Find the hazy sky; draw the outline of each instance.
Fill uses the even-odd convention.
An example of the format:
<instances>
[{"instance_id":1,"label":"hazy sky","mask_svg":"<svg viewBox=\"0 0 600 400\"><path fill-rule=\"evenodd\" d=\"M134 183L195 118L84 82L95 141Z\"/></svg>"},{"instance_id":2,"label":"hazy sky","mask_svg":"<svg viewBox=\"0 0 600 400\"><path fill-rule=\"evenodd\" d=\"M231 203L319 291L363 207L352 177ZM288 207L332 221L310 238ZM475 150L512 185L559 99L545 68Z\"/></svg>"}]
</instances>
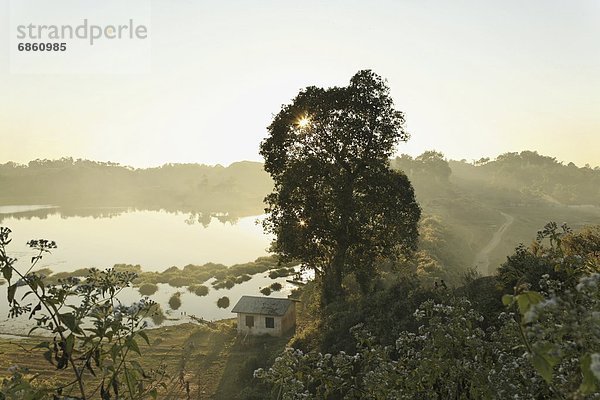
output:
<instances>
[{"instance_id":1,"label":"hazy sky","mask_svg":"<svg viewBox=\"0 0 600 400\"><path fill-rule=\"evenodd\" d=\"M123 75L107 74L22 75L9 73L8 29L0 29L0 161L26 162L32 159L68 156L118 162L141 167L171 162L230 163L237 160L259 160L258 146L274 113L307 85L345 85L356 70L369 68L388 79L398 109L404 111L412 140L399 146L399 152L417 155L428 149L437 149L450 158L468 160L528 149L580 164L600 165L600 1L559 0L437 1L216 1L152 0L151 45L152 56L151 73ZM9 0L0 0L0 28L9 25ZM103 2L95 2L95 11Z\"/></svg>"}]
</instances>

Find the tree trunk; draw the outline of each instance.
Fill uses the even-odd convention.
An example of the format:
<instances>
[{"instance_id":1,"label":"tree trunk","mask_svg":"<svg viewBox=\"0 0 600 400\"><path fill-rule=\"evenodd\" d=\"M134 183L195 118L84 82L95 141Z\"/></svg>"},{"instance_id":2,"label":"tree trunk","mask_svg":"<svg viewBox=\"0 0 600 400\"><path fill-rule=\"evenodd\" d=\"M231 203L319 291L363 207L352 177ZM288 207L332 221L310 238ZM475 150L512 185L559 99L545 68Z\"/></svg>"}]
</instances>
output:
<instances>
[{"instance_id":1,"label":"tree trunk","mask_svg":"<svg viewBox=\"0 0 600 400\"><path fill-rule=\"evenodd\" d=\"M322 299L324 304L330 303L343 297L342 280L346 267L347 257L347 253L350 246L349 225L353 211L354 205L353 197L354 193L354 178L352 174L345 176L345 181L343 185L343 190L337 200L337 203L340 208L340 222L336 232L337 240L337 247L331 264L324 274L323 279L323 294Z\"/></svg>"},{"instance_id":2,"label":"tree trunk","mask_svg":"<svg viewBox=\"0 0 600 400\"><path fill-rule=\"evenodd\" d=\"M342 281L348 247L345 243L338 248L333 260L328 271L327 270L323 277L323 303L328 304L343 297Z\"/></svg>"}]
</instances>

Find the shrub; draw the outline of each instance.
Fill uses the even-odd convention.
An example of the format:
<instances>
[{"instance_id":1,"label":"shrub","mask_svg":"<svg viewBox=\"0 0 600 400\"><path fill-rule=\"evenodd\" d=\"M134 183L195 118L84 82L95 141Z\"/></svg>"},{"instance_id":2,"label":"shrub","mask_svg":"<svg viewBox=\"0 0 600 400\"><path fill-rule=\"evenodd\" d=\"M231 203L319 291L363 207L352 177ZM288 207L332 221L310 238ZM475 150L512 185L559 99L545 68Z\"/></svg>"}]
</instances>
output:
<instances>
[{"instance_id":1,"label":"shrub","mask_svg":"<svg viewBox=\"0 0 600 400\"><path fill-rule=\"evenodd\" d=\"M244 274L236 278L235 283L240 284L247 281L251 280L252 278L251 276L247 274Z\"/></svg>"},{"instance_id":2,"label":"shrub","mask_svg":"<svg viewBox=\"0 0 600 400\"><path fill-rule=\"evenodd\" d=\"M25 399L74 398L91 398L96 394L105 399L114 397L143 398L154 397L160 385L179 385L176 381L167 382L164 363L151 370L146 370L136 361L127 356L136 353L141 356L142 343L150 344L145 329L156 303L144 298L128 306L122 304L116 296L123 289L131 286L137 274L128 271L88 269L80 278L68 277L55 284L47 280L45 275L31 272L41 258L57 247L55 242L44 240L32 240L26 244L37 253L31 260L31 267L24 273L14 266L15 259L7 255L6 247L11 241L9 228L0 227L0 270L8 285L6 297L8 305L9 318L28 317L36 323L31 332L41 330L47 332L34 348L39 349L40 361L34 364L37 371L46 360L54 370L60 371L60 386L54 378L46 379L38 373L31 375L26 367L15 367L8 371L10 375L0 380L0 398ZM25 286L29 296L21 296L20 286Z\"/></svg>"},{"instance_id":3,"label":"shrub","mask_svg":"<svg viewBox=\"0 0 600 400\"><path fill-rule=\"evenodd\" d=\"M156 293L158 289L158 285L151 283L144 283L138 289L141 295L146 296L150 296Z\"/></svg>"},{"instance_id":4,"label":"shrub","mask_svg":"<svg viewBox=\"0 0 600 400\"><path fill-rule=\"evenodd\" d=\"M295 274L296 272L294 268L292 267L283 267L276 269L272 270L269 272L269 276L271 279L275 279L283 277L287 277Z\"/></svg>"},{"instance_id":5,"label":"shrub","mask_svg":"<svg viewBox=\"0 0 600 400\"><path fill-rule=\"evenodd\" d=\"M218 307L224 309L229 307L230 303L230 302L229 298L225 296L218 299L217 304Z\"/></svg>"},{"instance_id":6,"label":"shrub","mask_svg":"<svg viewBox=\"0 0 600 400\"><path fill-rule=\"evenodd\" d=\"M207 286L203 285L193 285L188 287L188 291L198 296L205 296L209 293L209 289Z\"/></svg>"},{"instance_id":7,"label":"shrub","mask_svg":"<svg viewBox=\"0 0 600 400\"><path fill-rule=\"evenodd\" d=\"M230 289L235 286L236 282L236 278L228 276L228 277L217 280L212 284L214 289L219 290L224 288L229 289Z\"/></svg>"},{"instance_id":8,"label":"shrub","mask_svg":"<svg viewBox=\"0 0 600 400\"><path fill-rule=\"evenodd\" d=\"M181 294L180 292L176 292L170 297L169 302L168 301L170 307L172 310L176 310L180 308L182 303L181 300Z\"/></svg>"},{"instance_id":9,"label":"shrub","mask_svg":"<svg viewBox=\"0 0 600 400\"><path fill-rule=\"evenodd\" d=\"M155 303L151 306L149 315L153 323L158 326L162 324L166 319L166 318L162 309L161 305L157 303Z\"/></svg>"},{"instance_id":10,"label":"shrub","mask_svg":"<svg viewBox=\"0 0 600 400\"><path fill-rule=\"evenodd\" d=\"M178 287L188 286L190 282L188 278L180 276L175 276L168 280L168 284L171 286L180 288Z\"/></svg>"}]
</instances>

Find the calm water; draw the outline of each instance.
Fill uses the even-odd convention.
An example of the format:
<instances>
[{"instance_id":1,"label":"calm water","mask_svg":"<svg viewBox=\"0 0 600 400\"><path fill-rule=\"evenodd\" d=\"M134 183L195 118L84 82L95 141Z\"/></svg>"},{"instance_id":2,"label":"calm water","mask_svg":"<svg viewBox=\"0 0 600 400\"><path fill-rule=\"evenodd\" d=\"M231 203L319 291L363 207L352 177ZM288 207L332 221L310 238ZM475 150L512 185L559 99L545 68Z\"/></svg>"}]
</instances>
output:
<instances>
[{"instance_id":1,"label":"calm water","mask_svg":"<svg viewBox=\"0 0 600 400\"><path fill-rule=\"evenodd\" d=\"M162 325L172 325L191 321L190 315L207 320L213 320L228 319L236 316L230 311L242 295L262 296L259 289L268 286L275 282L281 283L283 287L279 292L273 292L270 297L281 298L286 298L295 287L284 278L270 279L267 274L256 274L251 280L235 286L230 289L214 290L210 284L212 280L204 284L211 289L207 296L200 297L187 291L186 287L180 288L174 288L167 284L158 284L159 290L149 298L160 304L167 319ZM7 319L8 312L6 300L7 285L2 285L0 289L0 335L26 335L35 324L25 316L15 319ZM142 297L136 288L129 288L120 293L119 298L123 304L129 305L138 300ZM168 303L171 296L180 291L182 304L178 310L170 310ZM225 309L218 308L216 304L217 300L226 295L230 301L230 306ZM17 294L24 293L24 288L19 288ZM36 334L44 334L42 330L34 332ZM150 326L154 325L149 320Z\"/></svg>"},{"instance_id":2,"label":"calm water","mask_svg":"<svg viewBox=\"0 0 600 400\"><path fill-rule=\"evenodd\" d=\"M19 259L18 267L26 270L28 261L33 254L26 246L27 240L42 238L57 241L58 248L44 258L35 269L48 268L55 272L70 271L84 267L106 268L118 263L140 264L145 271L162 271L171 266L183 267L188 264L201 264L212 262L228 265L247 262L268 254L266 250L271 239L256 222L259 217L242 218L234 222L222 222L223 218L203 218L203 223L193 222L189 214L121 209L92 209L68 210L47 206L0 206L0 225L11 228L13 241L8 248L9 254ZM252 280L235 286L231 289L214 290L209 282L205 283L210 289L208 296L199 297L183 288L175 288L165 284L158 284L160 290L149 298L160 303L168 319L164 324L172 324L189 321L190 315L210 320L232 318L231 309L242 295L261 295L259 289L278 281L284 288L279 292L274 292L271 297L286 297L295 286L286 282L286 278L270 279L265 272L253 276ZM7 284L0 288L0 334L26 334L32 324L25 318L7 320L6 294ZM142 297L136 289L130 288L122 293L120 299L126 305ZM177 310L169 310L168 299L176 292L181 292L182 306ZM230 307L222 310L216 306L217 299L224 296L230 297Z\"/></svg>"},{"instance_id":3,"label":"calm water","mask_svg":"<svg viewBox=\"0 0 600 400\"><path fill-rule=\"evenodd\" d=\"M139 264L147 271L162 271L171 266L183 267L188 264L221 263L227 265L252 261L258 257L266 255L270 239L256 222L258 217L241 218L235 222L221 222L217 217L210 218L208 224L192 223L189 213L169 213L162 211L143 211L122 209L106 210L83 209L78 212L64 212L59 208L49 208L45 206L0 206L0 226L11 228L13 241L8 249L9 253L24 263L34 254L25 246L28 240L41 238L55 241L59 247L38 264L40 268L47 267L54 272L70 271L86 267L107 268L119 263Z\"/></svg>"}]
</instances>

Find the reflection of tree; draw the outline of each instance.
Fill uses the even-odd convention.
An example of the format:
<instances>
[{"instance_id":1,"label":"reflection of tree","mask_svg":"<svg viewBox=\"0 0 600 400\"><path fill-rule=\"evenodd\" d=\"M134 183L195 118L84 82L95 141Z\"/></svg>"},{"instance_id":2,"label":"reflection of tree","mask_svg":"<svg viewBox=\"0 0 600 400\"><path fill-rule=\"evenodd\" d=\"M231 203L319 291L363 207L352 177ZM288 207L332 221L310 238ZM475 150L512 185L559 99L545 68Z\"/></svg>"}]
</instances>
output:
<instances>
[{"instance_id":1,"label":"reflection of tree","mask_svg":"<svg viewBox=\"0 0 600 400\"><path fill-rule=\"evenodd\" d=\"M235 224L239 221L239 217L231 214L227 214L219 213L214 216L222 223L226 223Z\"/></svg>"},{"instance_id":2,"label":"reflection of tree","mask_svg":"<svg viewBox=\"0 0 600 400\"><path fill-rule=\"evenodd\" d=\"M195 213L190 213L189 216L185 221L185 223L189 225L193 225L197 223L199 223L205 228L209 225L210 221L210 215L207 216L206 214L199 212Z\"/></svg>"},{"instance_id":3,"label":"reflection of tree","mask_svg":"<svg viewBox=\"0 0 600 400\"><path fill-rule=\"evenodd\" d=\"M50 217L55 216L65 219L77 217L101 219L118 217L128 212L135 211L148 211L165 212L169 214L179 215L183 213L189 216L183 221L189 225L200 224L206 229L214 218L223 223L236 224L241 217L256 215L239 215L234 213L230 213L203 211L196 211L172 209L156 208L152 209L148 208L115 207L111 208L93 208L55 207L53 208L46 208L37 210L0 214L0 223L9 218L20 220L30 220L34 218L44 220Z\"/></svg>"},{"instance_id":4,"label":"reflection of tree","mask_svg":"<svg viewBox=\"0 0 600 400\"><path fill-rule=\"evenodd\" d=\"M199 211L195 212L190 212L189 217L184 222L189 225L193 225L197 223L201 224L206 229L211 222L214 217L220 222L224 224L225 223L236 224L240 217L234 214L218 212L206 212Z\"/></svg>"},{"instance_id":5,"label":"reflection of tree","mask_svg":"<svg viewBox=\"0 0 600 400\"><path fill-rule=\"evenodd\" d=\"M58 216L63 219L78 217L90 217L96 219L111 218L116 217L130 210L129 208L82 208L60 207L54 208L47 208L36 210L22 212L1 214L0 219L0 223L7 218L11 218L19 220L23 219L28 220L35 218L44 220L52 216Z\"/></svg>"}]
</instances>

